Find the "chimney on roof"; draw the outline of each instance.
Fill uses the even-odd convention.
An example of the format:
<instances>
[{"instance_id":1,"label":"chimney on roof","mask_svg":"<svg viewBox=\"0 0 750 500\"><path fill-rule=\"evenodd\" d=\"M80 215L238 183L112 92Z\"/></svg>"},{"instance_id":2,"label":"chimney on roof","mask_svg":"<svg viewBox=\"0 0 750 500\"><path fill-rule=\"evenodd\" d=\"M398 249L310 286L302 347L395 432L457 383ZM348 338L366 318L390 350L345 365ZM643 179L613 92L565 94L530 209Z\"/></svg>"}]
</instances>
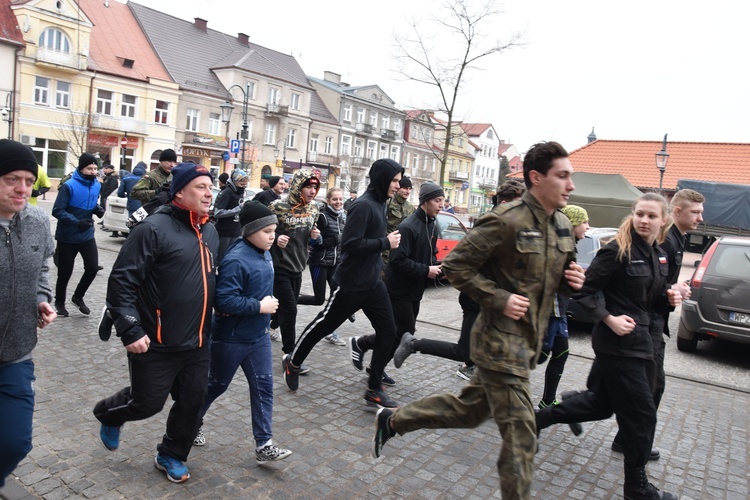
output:
<instances>
[{"instance_id":1,"label":"chimney on roof","mask_svg":"<svg viewBox=\"0 0 750 500\"><path fill-rule=\"evenodd\" d=\"M324 80L338 84L341 84L341 75L330 71L324 71Z\"/></svg>"},{"instance_id":2,"label":"chimney on roof","mask_svg":"<svg viewBox=\"0 0 750 500\"><path fill-rule=\"evenodd\" d=\"M248 45L249 43L249 36L246 34L242 33L238 33L238 35L237 37L239 42L244 45Z\"/></svg>"},{"instance_id":3,"label":"chimney on roof","mask_svg":"<svg viewBox=\"0 0 750 500\"><path fill-rule=\"evenodd\" d=\"M588 136L587 138L589 144L597 140L597 138L594 132L594 127L592 127L592 131L591 132Z\"/></svg>"},{"instance_id":4,"label":"chimney on roof","mask_svg":"<svg viewBox=\"0 0 750 500\"><path fill-rule=\"evenodd\" d=\"M202 31L207 32L207 23L208 21L197 17L195 18L194 19L194 26Z\"/></svg>"}]
</instances>

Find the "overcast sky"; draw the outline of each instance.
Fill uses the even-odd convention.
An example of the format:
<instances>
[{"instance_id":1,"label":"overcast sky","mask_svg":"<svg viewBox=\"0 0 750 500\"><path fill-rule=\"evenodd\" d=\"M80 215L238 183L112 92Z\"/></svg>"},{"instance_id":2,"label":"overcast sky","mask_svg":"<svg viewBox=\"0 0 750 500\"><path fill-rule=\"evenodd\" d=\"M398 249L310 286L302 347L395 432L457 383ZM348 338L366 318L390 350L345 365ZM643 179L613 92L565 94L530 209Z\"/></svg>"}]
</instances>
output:
<instances>
[{"instance_id":1,"label":"overcast sky","mask_svg":"<svg viewBox=\"0 0 750 500\"><path fill-rule=\"evenodd\" d=\"M496 4L505 13L484 29L489 37L503 39L515 32L524 32L524 45L479 61L482 71L470 73L471 82L459 99L457 112L464 121L493 123L500 137L523 151L539 140L559 140L570 152L584 145L593 125L598 139L659 140L668 132L670 141L750 142L750 82L748 66L750 3L734 0L697 1L689 0L633 0L626 2L535 0L500 0ZM377 84L404 109L425 105L425 88L403 83L394 70L392 42L394 33L405 33L410 17L426 18L439 11L440 0L317 1L287 0L241 2L234 0L141 0L137 2L187 20L200 17L208 20L208 27L231 34L248 33L252 42L295 56L306 74L322 78L324 70L336 71L351 85Z\"/></svg>"}]
</instances>

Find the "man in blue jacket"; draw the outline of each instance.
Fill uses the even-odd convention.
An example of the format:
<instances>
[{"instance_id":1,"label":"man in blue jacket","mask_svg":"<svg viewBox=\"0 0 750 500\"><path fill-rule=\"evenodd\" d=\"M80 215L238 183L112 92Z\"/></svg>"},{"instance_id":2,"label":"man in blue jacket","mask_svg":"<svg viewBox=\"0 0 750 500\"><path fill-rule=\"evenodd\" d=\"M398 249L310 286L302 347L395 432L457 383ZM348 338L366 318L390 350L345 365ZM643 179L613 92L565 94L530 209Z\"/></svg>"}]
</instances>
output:
<instances>
[{"instance_id":1,"label":"man in blue jacket","mask_svg":"<svg viewBox=\"0 0 750 500\"><path fill-rule=\"evenodd\" d=\"M137 210L141 207L141 201L132 198L131 194L134 186L142 177L146 173L147 169L146 163L142 161L137 164L132 173L125 176L120 183L118 189L117 194L119 198L127 198L127 208L129 217ZM118 237L118 231L113 231L111 237ZM128 234L123 233L123 237Z\"/></svg>"}]
</instances>

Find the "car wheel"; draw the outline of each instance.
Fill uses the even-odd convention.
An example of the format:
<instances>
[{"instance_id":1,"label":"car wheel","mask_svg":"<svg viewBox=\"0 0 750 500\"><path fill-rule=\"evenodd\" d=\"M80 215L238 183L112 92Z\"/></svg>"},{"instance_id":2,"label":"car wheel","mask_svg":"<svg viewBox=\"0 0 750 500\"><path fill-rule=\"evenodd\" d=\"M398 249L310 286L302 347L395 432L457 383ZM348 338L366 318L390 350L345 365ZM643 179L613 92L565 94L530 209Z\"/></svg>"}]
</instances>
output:
<instances>
[{"instance_id":1,"label":"car wheel","mask_svg":"<svg viewBox=\"0 0 750 500\"><path fill-rule=\"evenodd\" d=\"M678 326L677 343L678 350L685 352L692 352L696 351L698 342L698 334L695 332L689 331L685 326L681 319Z\"/></svg>"}]
</instances>

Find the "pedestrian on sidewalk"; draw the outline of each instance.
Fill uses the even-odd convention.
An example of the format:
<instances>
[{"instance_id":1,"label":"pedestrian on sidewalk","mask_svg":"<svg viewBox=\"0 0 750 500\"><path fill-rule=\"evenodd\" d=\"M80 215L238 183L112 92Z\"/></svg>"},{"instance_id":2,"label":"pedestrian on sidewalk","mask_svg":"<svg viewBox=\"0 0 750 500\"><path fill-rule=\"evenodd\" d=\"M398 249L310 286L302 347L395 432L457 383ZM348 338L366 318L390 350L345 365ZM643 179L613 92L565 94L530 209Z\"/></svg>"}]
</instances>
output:
<instances>
[{"instance_id":1,"label":"pedestrian on sidewalk","mask_svg":"<svg viewBox=\"0 0 750 500\"><path fill-rule=\"evenodd\" d=\"M395 160L381 159L374 162L369 173L370 183L365 194L350 206L341 244L342 260L334 275L337 286L323 309L305 329L291 352L284 357L284 378L290 390L297 390L302 363L314 347L322 338L336 330L344 321L359 310L363 310L375 330L376 337L367 389L363 397L367 405L378 407L396 407L397 403L384 392L382 385L383 371L391 355L396 330L391 305L386 287L380 277L382 266L381 252L387 248L395 249L399 245L400 235L397 231L386 234L385 202L397 191L404 169ZM350 337L352 361L356 369L363 370L363 361L355 337Z\"/></svg>"},{"instance_id":2,"label":"pedestrian on sidewalk","mask_svg":"<svg viewBox=\"0 0 750 500\"><path fill-rule=\"evenodd\" d=\"M124 177L118 188L118 197L123 198L127 198L127 205L128 215L130 216L141 207L141 201L133 198L132 193L134 187L147 171L147 165L142 161L135 166L132 173Z\"/></svg>"},{"instance_id":3,"label":"pedestrian on sidewalk","mask_svg":"<svg viewBox=\"0 0 750 500\"><path fill-rule=\"evenodd\" d=\"M0 301L0 396L0 413L2 420L0 427L0 489L5 485L5 480L32 449L32 424L34 409L34 366L32 352L37 342L37 330L47 327L57 316L50 303L53 297L49 279L49 261L54 249L48 216L40 208L28 204L39 171L34 154L30 148L16 141L1 139L0 144L0 225L5 237L5 244L0 245Z\"/></svg>"},{"instance_id":4,"label":"pedestrian on sidewalk","mask_svg":"<svg viewBox=\"0 0 750 500\"><path fill-rule=\"evenodd\" d=\"M267 181L268 189L259 192L254 196L253 201L258 201L267 206L269 206L273 202L280 199L287 186L286 181L281 176L270 176Z\"/></svg>"},{"instance_id":5,"label":"pedestrian on sidewalk","mask_svg":"<svg viewBox=\"0 0 750 500\"><path fill-rule=\"evenodd\" d=\"M557 423L570 423L603 420L615 413L622 439L625 472L624 497L630 499L677 499L672 493L661 492L649 482L645 468L651 452L657 420L653 389L656 372L653 343L661 339L665 311L680 304L682 297L678 290L673 290L667 281L668 266L666 253L657 245L666 237L669 218L667 201L656 193L645 193L634 202L632 214L621 225L615 238L598 251L587 271L579 302L597 322L592 332L592 345L596 356L587 381L588 391L564 395L560 404L541 409L536 414L537 430L543 429ZM604 295L603 303L597 296L598 291Z\"/></svg>"},{"instance_id":6,"label":"pedestrian on sidewalk","mask_svg":"<svg viewBox=\"0 0 750 500\"><path fill-rule=\"evenodd\" d=\"M239 220L239 214L244 195L249 179L248 173L240 169L233 169L228 180L226 188L220 191L214 203L214 221L220 240L219 252L216 261L220 267L223 258L230 244L236 240L240 235L241 226Z\"/></svg>"},{"instance_id":7,"label":"pedestrian on sidewalk","mask_svg":"<svg viewBox=\"0 0 750 500\"><path fill-rule=\"evenodd\" d=\"M497 463L503 499L530 499L536 436L529 378L539 354L555 292L570 294L582 286L584 278L583 271L575 262L575 245L569 220L558 210L566 205L570 194L575 188L572 179L573 169L565 149L556 142L535 144L524 157L524 180L528 190L519 201L502 205L479 219L474 227L443 262L442 268L452 285L478 302L481 309L471 333L471 358L478 366L477 372L457 397L452 394L435 395L412 402L396 410L382 408L376 416L376 432L373 442L373 456L378 457L386 441L394 435L429 428L474 428L492 416L499 429L504 443Z\"/></svg>"},{"instance_id":8,"label":"pedestrian on sidewalk","mask_svg":"<svg viewBox=\"0 0 750 500\"><path fill-rule=\"evenodd\" d=\"M93 215L102 218L105 211L98 203L101 186L96 177L98 168L95 156L86 152L80 156L77 168L72 174L71 179L60 187L52 209L52 214L58 221L55 234L58 275L56 284L55 307L59 316L66 317L70 314L65 305L68 284L73 272L76 256L80 253L84 264L84 272L70 300L83 314L90 315L90 310L83 299L98 271L98 251L95 238Z\"/></svg>"},{"instance_id":9,"label":"pedestrian on sidewalk","mask_svg":"<svg viewBox=\"0 0 750 500\"><path fill-rule=\"evenodd\" d=\"M219 269L214 303L216 314L213 320L210 348L211 357L209 375L208 395L201 411L201 418L205 415L213 402L227 390L239 367L243 370L249 386L253 435L255 439L256 460L260 463L285 459L293 452L276 446L272 442L273 378L271 341L267 333L270 316L278 308L278 301L273 295L273 263L269 251L275 240L277 218L269 208L258 202L248 201L242 206L239 216L241 227L241 238L232 243ZM193 443L202 447L205 443L205 436L201 427Z\"/></svg>"},{"instance_id":10,"label":"pedestrian on sidewalk","mask_svg":"<svg viewBox=\"0 0 750 500\"><path fill-rule=\"evenodd\" d=\"M140 181L134 185L131 194L132 198L140 201L144 205L156 196L160 194L164 197L166 203L169 198L169 184L172 179L171 171L177 164L177 157L175 151L171 149L166 149L160 152L159 161L159 165L153 170L144 174Z\"/></svg>"},{"instance_id":11,"label":"pedestrian on sidewalk","mask_svg":"<svg viewBox=\"0 0 750 500\"><path fill-rule=\"evenodd\" d=\"M148 418L160 412L170 395L174 401L169 413L165 434L157 449L154 466L164 471L171 482L185 482L190 476L185 463L200 425L200 413L207 393L209 361L209 341L216 274L213 256L218 252L218 236L214 226L208 222L208 213L212 200L213 179L208 169L193 163L185 163L174 167L170 193L171 200L133 228L114 264L109 278L106 303L117 333L127 352L131 385L97 403L93 412L101 424L99 436L104 447L113 451L119 448L122 424Z\"/></svg>"},{"instance_id":12,"label":"pedestrian on sidewalk","mask_svg":"<svg viewBox=\"0 0 750 500\"><path fill-rule=\"evenodd\" d=\"M330 287L331 293L336 288L333 277L341 259L341 238L345 224L345 214L343 210L343 191L337 187L328 188L326 196L327 203L321 210L318 218L317 227L321 233L321 245L311 245L308 261L314 295L300 295L298 299L298 305L313 305L320 306L324 304L326 299L326 283ZM347 344L335 331L325 337L324 340L335 345L343 346Z\"/></svg>"}]
</instances>

